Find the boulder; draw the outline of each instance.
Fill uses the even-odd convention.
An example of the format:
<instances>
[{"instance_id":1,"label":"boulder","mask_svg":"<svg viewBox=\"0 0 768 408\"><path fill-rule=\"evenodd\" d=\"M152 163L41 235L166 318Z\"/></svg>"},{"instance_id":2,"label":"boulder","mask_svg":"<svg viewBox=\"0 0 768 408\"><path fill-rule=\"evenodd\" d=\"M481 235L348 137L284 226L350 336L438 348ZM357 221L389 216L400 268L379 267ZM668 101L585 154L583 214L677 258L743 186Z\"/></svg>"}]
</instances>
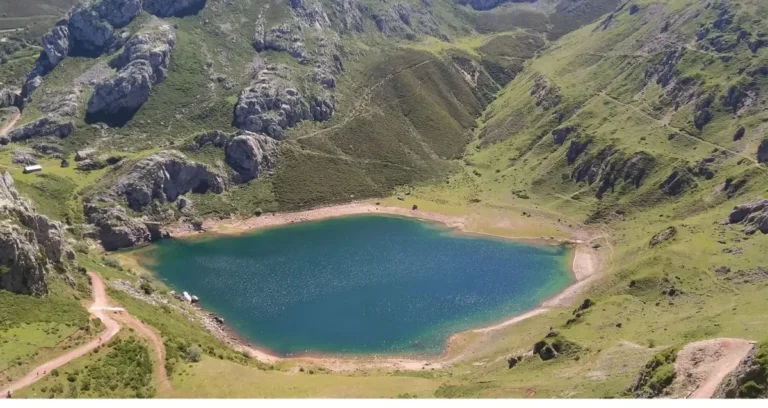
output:
<instances>
[{"instance_id":1,"label":"boulder","mask_svg":"<svg viewBox=\"0 0 768 408\"><path fill-rule=\"evenodd\" d=\"M675 237L677 233L676 227L671 226L654 235L651 239L649 245L651 247L653 247L669 240Z\"/></svg>"},{"instance_id":2,"label":"boulder","mask_svg":"<svg viewBox=\"0 0 768 408\"><path fill-rule=\"evenodd\" d=\"M170 17L174 16L178 17L196 14L206 6L206 0L143 0L143 9L149 13L159 17Z\"/></svg>"},{"instance_id":3,"label":"boulder","mask_svg":"<svg viewBox=\"0 0 768 408\"><path fill-rule=\"evenodd\" d=\"M80 171L93 171L102 169L108 166L105 161L97 159L87 159L80 161L76 164L76 169Z\"/></svg>"},{"instance_id":4,"label":"boulder","mask_svg":"<svg viewBox=\"0 0 768 408\"><path fill-rule=\"evenodd\" d=\"M741 140L745 134L746 132L746 128L745 130L744 126L740 126L734 134L733 136L733 140L736 141Z\"/></svg>"},{"instance_id":5,"label":"boulder","mask_svg":"<svg viewBox=\"0 0 768 408\"><path fill-rule=\"evenodd\" d=\"M758 145L757 155L757 159L758 163L768 163L768 139L763 139L765 140L762 140L759 146Z\"/></svg>"},{"instance_id":6,"label":"boulder","mask_svg":"<svg viewBox=\"0 0 768 408\"><path fill-rule=\"evenodd\" d=\"M516 365L522 361L522 357L509 356L507 360L508 365L508 369L514 368Z\"/></svg>"},{"instance_id":7,"label":"boulder","mask_svg":"<svg viewBox=\"0 0 768 408\"><path fill-rule=\"evenodd\" d=\"M61 224L37 213L31 203L19 195L14 186L13 180L9 173L3 173L0 177L0 211L3 215L0 224L0 281L0 289L12 291L10 292L40 296L47 294L47 286L43 276L53 263L65 267L63 261L74 259L74 253L64 239L64 229Z\"/></svg>"},{"instance_id":8,"label":"boulder","mask_svg":"<svg viewBox=\"0 0 768 408\"><path fill-rule=\"evenodd\" d=\"M54 67L69 54L70 44L69 33L69 29L67 25L62 24L56 26L48 33L43 36L42 41L43 53L49 64Z\"/></svg>"},{"instance_id":9,"label":"boulder","mask_svg":"<svg viewBox=\"0 0 768 408\"><path fill-rule=\"evenodd\" d=\"M74 159L76 162L83 161L89 159L93 157L96 151L95 149L85 149L77 151Z\"/></svg>"},{"instance_id":10,"label":"boulder","mask_svg":"<svg viewBox=\"0 0 768 408\"><path fill-rule=\"evenodd\" d=\"M262 172L271 170L275 167L277 158L277 143L272 139L263 135L246 132L233 138L227 145L225 151L225 160L228 165L236 171L239 177L235 178L237 182L244 182L258 177Z\"/></svg>"},{"instance_id":11,"label":"boulder","mask_svg":"<svg viewBox=\"0 0 768 408\"><path fill-rule=\"evenodd\" d=\"M547 345L538 353L541 360L546 361L553 359L557 356L557 353L551 346Z\"/></svg>"},{"instance_id":12,"label":"boulder","mask_svg":"<svg viewBox=\"0 0 768 408\"><path fill-rule=\"evenodd\" d=\"M54 115L47 116L15 129L8 134L7 139L14 142L21 141L36 137L50 136L54 136L62 138L66 137L74 131L74 125L71 121L62 119ZM7 144L8 140L4 143L0 139L0 144Z\"/></svg>"},{"instance_id":13,"label":"boulder","mask_svg":"<svg viewBox=\"0 0 768 408\"><path fill-rule=\"evenodd\" d=\"M754 202L736 206L731 212L727 221L731 224L741 223L741 224L745 225L745 232L750 235L758 230L765 234L768 234L768 200L762 199Z\"/></svg>"},{"instance_id":14,"label":"boulder","mask_svg":"<svg viewBox=\"0 0 768 408\"><path fill-rule=\"evenodd\" d=\"M120 199L125 199L132 210L141 211L155 199L161 202L173 202L181 195L189 192L200 193L222 193L225 188L224 178L220 175L206 166L190 160L180 152L172 150L167 150L141 160L128 169L126 174L118 179L114 186L100 196L101 201L113 202Z\"/></svg>"}]
</instances>

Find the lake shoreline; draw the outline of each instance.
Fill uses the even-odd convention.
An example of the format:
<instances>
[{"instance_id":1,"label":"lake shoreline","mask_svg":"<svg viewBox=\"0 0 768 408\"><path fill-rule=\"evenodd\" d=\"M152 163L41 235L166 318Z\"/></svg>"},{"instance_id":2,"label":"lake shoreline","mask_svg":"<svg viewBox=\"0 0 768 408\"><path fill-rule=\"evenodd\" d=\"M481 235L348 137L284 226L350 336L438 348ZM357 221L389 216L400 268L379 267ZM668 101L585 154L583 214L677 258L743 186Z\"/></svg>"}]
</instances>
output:
<instances>
[{"instance_id":1,"label":"lake shoreline","mask_svg":"<svg viewBox=\"0 0 768 408\"><path fill-rule=\"evenodd\" d=\"M448 215L442 213L387 206L368 201L364 201L317 208L300 212L274 213L244 219L204 220L202 231L197 231L184 224L176 225L167 229L172 238L191 239L216 236L234 236L286 225L357 215L386 215L413 218L442 225L462 234L491 237L544 245L566 245L572 248L569 269L575 280L563 290L544 301L536 308L497 323L452 334L447 340L440 354L428 355L367 354L357 355L310 353L287 356L280 356L263 347L253 344L224 323L219 323L203 308L197 307L205 327L220 340L262 362L272 364L284 361L323 365L333 371L352 371L365 368L374 369L420 370L427 368L440 368L454 363L464 356L460 353L452 356L453 348L459 338L468 334L484 334L508 327L556 308L569 306L599 275L602 263L596 249L590 246L591 242L605 237L589 237L585 230L577 230L578 239L559 239L552 237L518 237L499 235L467 230L467 217Z\"/></svg>"}]
</instances>

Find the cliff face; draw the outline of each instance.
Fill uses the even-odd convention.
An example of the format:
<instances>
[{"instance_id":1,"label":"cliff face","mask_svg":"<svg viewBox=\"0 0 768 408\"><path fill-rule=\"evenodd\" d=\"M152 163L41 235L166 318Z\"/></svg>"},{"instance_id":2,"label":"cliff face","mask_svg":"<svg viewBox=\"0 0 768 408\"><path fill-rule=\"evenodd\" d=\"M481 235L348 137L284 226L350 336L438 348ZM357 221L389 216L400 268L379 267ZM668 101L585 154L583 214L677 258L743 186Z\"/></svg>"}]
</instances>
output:
<instances>
[{"instance_id":1,"label":"cliff face","mask_svg":"<svg viewBox=\"0 0 768 408\"><path fill-rule=\"evenodd\" d=\"M37 213L29 201L19 196L10 173L3 173L0 177L0 244L0 289L17 293L41 296L47 293L45 274L54 264L63 265L65 261L74 259L74 253L64 239L64 231L61 224Z\"/></svg>"}]
</instances>

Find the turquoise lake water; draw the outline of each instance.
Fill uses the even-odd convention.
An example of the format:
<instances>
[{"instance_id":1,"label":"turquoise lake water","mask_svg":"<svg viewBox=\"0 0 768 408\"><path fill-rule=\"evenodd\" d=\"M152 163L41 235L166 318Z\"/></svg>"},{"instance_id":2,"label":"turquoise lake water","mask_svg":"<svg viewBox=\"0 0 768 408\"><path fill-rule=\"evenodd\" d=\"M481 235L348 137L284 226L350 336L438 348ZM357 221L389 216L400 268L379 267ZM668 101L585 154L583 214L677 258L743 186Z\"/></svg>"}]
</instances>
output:
<instances>
[{"instance_id":1,"label":"turquoise lake water","mask_svg":"<svg viewBox=\"0 0 768 408\"><path fill-rule=\"evenodd\" d=\"M533 308L571 283L568 252L565 248L535 246L504 240L461 235L425 222L397 217L364 215L284 226L246 235L189 240L168 240L160 242L149 253L151 262L146 266L176 291L185 291L198 296L204 308L224 318L227 324L247 340L281 355L307 353L374 353L423 354L440 353L450 334L500 321Z\"/></svg>"}]
</instances>

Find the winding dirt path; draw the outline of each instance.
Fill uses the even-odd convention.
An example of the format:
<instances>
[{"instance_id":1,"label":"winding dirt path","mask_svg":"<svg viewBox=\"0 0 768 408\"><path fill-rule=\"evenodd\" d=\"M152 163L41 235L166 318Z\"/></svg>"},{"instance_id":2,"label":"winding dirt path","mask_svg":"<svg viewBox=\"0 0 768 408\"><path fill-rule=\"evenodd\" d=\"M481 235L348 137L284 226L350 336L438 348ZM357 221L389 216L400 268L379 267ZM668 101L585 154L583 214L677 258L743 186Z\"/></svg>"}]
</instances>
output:
<instances>
[{"instance_id":1,"label":"winding dirt path","mask_svg":"<svg viewBox=\"0 0 768 408\"><path fill-rule=\"evenodd\" d=\"M726 376L735 369L754 346L754 342L743 339L727 338L718 338L709 340L695 342L687 344L678 354L675 364L676 377L671 385L673 397L684 398L711 398L717 388Z\"/></svg>"},{"instance_id":2,"label":"winding dirt path","mask_svg":"<svg viewBox=\"0 0 768 408\"><path fill-rule=\"evenodd\" d=\"M21 117L21 113L17 110L12 115L11 119L1 128L0 129L0 137L4 136L8 135L7 134L14 126L20 118Z\"/></svg>"},{"instance_id":3,"label":"winding dirt path","mask_svg":"<svg viewBox=\"0 0 768 408\"><path fill-rule=\"evenodd\" d=\"M155 371L158 376L158 384L164 388L170 389L170 385L165 368L165 349L162 340L151 329L129 314L122 308L111 305L106 293L105 285L99 275L89 270L88 274L91 278L93 302L88 309L89 313L94 317L99 319L107 328L98 337L79 347L49 361L33 369L25 376L0 390L0 399L4 398L16 391L33 384L47 375L54 369L61 367L71 361L84 355L110 340L120 331L122 323L133 328L142 335L149 339L158 360ZM111 316L109 312L117 313Z\"/></svg>"}]
</instances>

